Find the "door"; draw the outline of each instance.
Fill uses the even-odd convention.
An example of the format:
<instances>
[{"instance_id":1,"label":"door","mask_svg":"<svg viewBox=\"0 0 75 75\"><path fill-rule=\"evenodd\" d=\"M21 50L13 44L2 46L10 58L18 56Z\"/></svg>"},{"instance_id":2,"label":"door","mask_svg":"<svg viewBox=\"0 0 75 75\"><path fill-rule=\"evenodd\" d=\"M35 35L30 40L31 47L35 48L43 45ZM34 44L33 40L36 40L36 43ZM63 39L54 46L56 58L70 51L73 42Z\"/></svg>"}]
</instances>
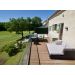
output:
<instances>
[{"instance_id":1,"label":"door","mask_svg":"<svg viewBox=\"0 0 75 75\"><path fill-rule=\"evenodd\" d=\"M60 26L59 37L60 40L62 40L63 32L64 23L61 23Z\"/></svg>"}]
</instances>

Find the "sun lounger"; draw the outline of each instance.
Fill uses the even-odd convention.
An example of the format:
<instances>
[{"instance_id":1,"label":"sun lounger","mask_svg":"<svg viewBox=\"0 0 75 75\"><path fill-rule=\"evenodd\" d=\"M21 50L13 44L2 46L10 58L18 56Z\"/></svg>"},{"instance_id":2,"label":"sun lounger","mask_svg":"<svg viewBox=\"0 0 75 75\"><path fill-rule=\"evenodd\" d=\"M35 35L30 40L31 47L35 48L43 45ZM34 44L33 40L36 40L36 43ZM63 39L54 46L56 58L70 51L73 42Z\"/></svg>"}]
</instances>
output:
<instances>
[{"instance_id":1,"label":"sun lounger","mask_svg":"<svg viewBox=\"0 0 75 75\"><path fill-rule=\"evenodd\" d=\"M57 45L55 41L54 43L47 43L47 47L49 52L49 54L54 55L64 55L64 51L63 51L65 47L65 43L59 44L61 43L57 43Z\"/></svg>"},{"instance_id":2,"label":"sun lounger","mask_svg":"<svg viewBox=\"0 0 75 75\"><path fill-rule=\"evenodd\" d=\"M51 43L47 43L47 46L50 58L55 59L64 59L65 61L65 59L69 60L67 59L72 60L74 59L75 61L75 49L70 47L70 46L66 44L63 42L61 43L63 44L59 43L55 44L57 43L55 42Z\"/></svg>"}]
</instances>

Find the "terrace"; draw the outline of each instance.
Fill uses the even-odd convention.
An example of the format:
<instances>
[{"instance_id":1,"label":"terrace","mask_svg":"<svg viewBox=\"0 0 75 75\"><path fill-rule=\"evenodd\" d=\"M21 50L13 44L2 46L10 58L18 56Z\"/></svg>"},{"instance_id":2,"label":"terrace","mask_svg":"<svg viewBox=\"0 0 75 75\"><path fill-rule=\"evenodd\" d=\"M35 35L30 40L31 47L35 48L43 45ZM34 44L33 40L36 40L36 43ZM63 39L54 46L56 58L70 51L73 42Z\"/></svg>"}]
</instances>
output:
<instances>
[{"instance_id":1,"label":"terrace","mask_svg":"<svg viewBox=\"0 0 75 75\"><path fill-rule=\"evenodd\" d=\"M57 65L64 64L62 65L67 64L67 65L70 64L68 65L72 64L71 65L75 64L75 60L69 60L55 59L51 59L49 55L49 54L46 43L48 43L49 38L48 40L48 38L43 39L45 40L39 41L39 44L34 44L36 43L32 42L30 53L29 58L29 65Z\"/></svg>"}]
</instances>

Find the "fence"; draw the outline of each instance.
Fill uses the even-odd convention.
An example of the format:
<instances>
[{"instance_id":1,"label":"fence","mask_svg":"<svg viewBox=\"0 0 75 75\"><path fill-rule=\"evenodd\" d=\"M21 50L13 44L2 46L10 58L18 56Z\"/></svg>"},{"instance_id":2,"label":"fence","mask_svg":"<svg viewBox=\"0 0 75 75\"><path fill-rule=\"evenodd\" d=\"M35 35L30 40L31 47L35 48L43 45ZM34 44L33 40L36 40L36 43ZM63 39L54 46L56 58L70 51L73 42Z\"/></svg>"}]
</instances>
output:
<instances>
[{"instance_id":1,"label":"fence","mask_svg":"<svg viewBox=\"0 0 75 75\"><path fill-rule=\"evenodd\" d=\"M22 56L20 60L19 65L28 65L29 63L30 57L31 45L31 41L29 41L27 45L26 43L26 47Z\"/></svg>"}]
</instances>

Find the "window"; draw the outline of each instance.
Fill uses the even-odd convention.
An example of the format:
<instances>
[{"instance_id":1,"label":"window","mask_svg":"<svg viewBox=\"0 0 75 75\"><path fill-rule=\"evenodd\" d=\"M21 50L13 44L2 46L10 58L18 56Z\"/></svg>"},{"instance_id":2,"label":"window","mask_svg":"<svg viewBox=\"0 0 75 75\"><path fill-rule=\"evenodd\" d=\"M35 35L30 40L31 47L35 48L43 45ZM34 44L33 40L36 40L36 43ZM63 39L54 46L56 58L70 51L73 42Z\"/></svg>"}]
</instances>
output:
<instances>
[{"instance_id":1,"label":"window","mask_svg":"<svg viewBox=\"0 0 75 75\"><path fill-rule=\"evenodd\" d=\"M57 30L57 24L54 24L52 27L53 32L54 31Z\"/></svg>"},{"instance_id":2,"label":"window","mask_svg":"<svg viewBox=\"0 0 75 75\"><path fill-rule=\"evenodd\" d=\"M52 25L52 31L57 31L57 33L59 33L62 27L63 23L59 23L61 24L56 24Z\"/></svg>"},{"instance_id":3,"label":"window","mask_svg":"<svg viewBox=\"0 0 75 75\"><path fill-rule=\"evenodd\" d=\"M54 30L57 30L57 24L54 25Z\"/></svg>"},{"instance_id":4,"label":"window","mask_svg":"<svg viewBox=\"0 0 75 75\"><path fill-rule=\"evenodd\" d=\"M49 31L51 31L51 26L49 26Z\"/></svg>"},{"instance_id":5,"label":"window","mask_svg":"<svg viewBox=\"0 0 75 75\"><path fill-rule=\"evenodd\" d=\"M57 27L57 31L59 34L60 29L60 25L58 23Z\"/></svg>"}]
</instances>

